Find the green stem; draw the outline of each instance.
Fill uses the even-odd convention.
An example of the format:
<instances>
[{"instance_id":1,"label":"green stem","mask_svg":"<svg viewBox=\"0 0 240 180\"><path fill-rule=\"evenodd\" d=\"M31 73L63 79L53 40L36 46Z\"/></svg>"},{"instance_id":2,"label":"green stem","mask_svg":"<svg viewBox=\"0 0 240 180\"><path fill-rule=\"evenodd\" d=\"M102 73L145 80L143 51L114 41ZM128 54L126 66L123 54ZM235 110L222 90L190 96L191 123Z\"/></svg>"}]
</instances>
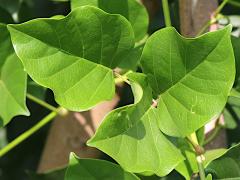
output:
<instances>
[{"instance_id":1,"label":"green stem","mask_svg":"<svg viewBox=\"0 0 240 180\"><path fill-rule=\"evenodd\" d=\"M200 180L205 180L206 179L205 174L203 162L204 160L203 156L198 156L196 157L199 171Z\"/></svg>"},{"instance_id":2,"label":"green stem","mask_svg":"<svg viewBox=\"0 0 240 180\"><path fill-rule=\"evenodd\" d=\"M230 0L224 0L218 7L214 12L213 16L214 18L214 20L210 19L201 29L197 34L196 36L198 36L204 33L208 27L212 25L212 24L216 22L216 18L221 11L228 2Z\"/></svg>"},{"instance_id":3,"label":"green stem","mask_svg":"<svg viewBox=\"0 0 240 180\"><path fill-rule=\"evenodd\" d=\"M27 98L44 107L50 110L50 111L54 111L58 113L60 111L55 107L38 98L30 94L25 95L27 96Z\"/></svg>"},{"instance_id":4,"label":"green stem","mask_svg":"<svg viewBox=\"0 0 240 180\"><path fill-rule=\"evenodd\" d=\"M217 6L219 7L215 10L214 15L216 17L218 15L228 2L230 0L223 0L223 2L219 5L221 6Z\"/></svg>"},{"instance_id":5,"label":"green stem","mask_svg":"<svg viewBox=\"0 0 240 180\"><path fill-rule=\"evenodd\" d=\"M163 11L164 15L165 23L166 27L170 27L171 25L171 19L170 15L169 8L168 0L162 0Z\"/></svg>"},{"instance_id":6,"label":"green stem","mask_svg":"<svg viewBox=\"0 0 240 180\"><path fill-rule=\"evenodd\" d=\"M53 118L57 116L58 114L58 113L54 111L52 112L45 117L35 125L31 128L19 136L7 145L2 149L0 151L0 157L1 157L25 140L38 130L53 119ZM61 108L58 108L58 110L61 110Z\"/></svg>"},{"instance_id":7,"label":"green stem","mask_svg":"<svg viewBox=\"0 0 240 180\"><path fill-rule=\"evenodd\" d=\"M211 25L215 23L215 20L214 22L210 21L208 21L200 30L197 34L196 36L200 36L201 35L205 32L207 28L211 26Z\"/></svg>"},{"instance_id":8,"label":"green stem","mask_svg":"<svg viewBox=\"0 0 240 180\"><path fill-rule=\"evenodd\" d=\"M149 35L145 35L147 36L143 36L145 37L141 40L135 43L135 48L137 48L145 44L147 40L149 37Z\"/></svg>"},{"instance_id":9,"label":"green stem","mask_svg":"<svg viewBox=\"0 0 240 180\"><path fill-rule=\"evenodd\" d=\"M196 160L198 165L200 180L204 180L206 179L205 176L204 166L203 164L204 158L205 160L203 153L204 155L204 149L199 145L198 140L196 134L197 133L192 133L188 139L193 146L197 156L196 155Z\"/></svg>"}]
</instances>

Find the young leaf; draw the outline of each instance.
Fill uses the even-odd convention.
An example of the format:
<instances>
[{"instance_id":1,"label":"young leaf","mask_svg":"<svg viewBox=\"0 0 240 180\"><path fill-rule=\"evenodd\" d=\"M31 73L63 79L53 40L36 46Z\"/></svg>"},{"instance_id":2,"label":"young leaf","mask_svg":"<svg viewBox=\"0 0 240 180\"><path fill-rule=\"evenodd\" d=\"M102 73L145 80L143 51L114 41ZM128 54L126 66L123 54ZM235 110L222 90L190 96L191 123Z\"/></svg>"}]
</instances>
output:
<instances>
[{"instance_id":1,"label":"young leaf","mask_svg":"<svg viewBox=\"0 0 240 180\"><path fill-rule=\"evenodd\" d=\"M152 99L152 92L146 81L146 76L142 74L133 73L128 75L128 77L131 81L131 85L135 99L135 104L125 106L112 111L104 120L98 129L94 137L88 141L88 145L98 148L112 157L126 170L131 172L140 173L146 172L149 173L154 173L160 176L164 176L171 172L183 159L183 157L180 152L165 136L159 129L157 125L158 115L158 109L151 107Z\"/></svg>"},{"instance_id":2,"label":"young leaf","mask_svg":"<svg viewBox=\"0 0 240 180\"><path fill-rule=\"evenodd\" d=\"M192 176L194 173L198 173L198 167L196 159L196 155L191 145L186 142L185 140L181 139L179 139L178 142L178 148L181 149L182 153L185 157L185 159L183 162L179 163L177 167L175 168L181 175L185 177L186 180L190 180ZM212 161L215 159L216 159L223 155L227 150L225 149L215 149L213 150L209 150L205 152L204 157L205 157L204 166L205 167Z\"/></svg>"},{"instance_id":3,"label":"young leaf","mask_svg":"<svg viewBox=\"0 0 240 180\"><path fill-rule=\"evenodd\" d=\"M27 108L25 103L26 99L26 91L27 75L25 71L24 73L23 67L21 62L15 54L12 46L9 34L5 25L0 24L0 50L1 48L0 55L0 101L1 99L0 108L0 127L6 125L14 116L21 115L29 115L29 112Z\"/></svg>"},{"instance_id":4,"label":"young leaf","mask_svg":"<svg viewBox=\"0 0 240 180\"><path fill-rule=\"evenodd\" d=\"M62 106L68 109L76 111L86 110L100 102L106 100L110 100L113 98L115 91L114 81L112 69L116 67L123 61L126 54L131 51L134 45L134 37L131 26L127 20L120 15L111 15L97 8L85 6L76 9L63 19L37 19L18 25L8 25L15 51L22 61L26 70L34 81L53 90L57 102Z\"/></svg>"},{"instance_id":5,"label":"young leaf","mask_svg":"<svg viewBox=\"0 0 240 180\"><path fill-rule=\"evenodd\" d=\"M228 96L234 81L235 71L235 65L233 52L230 37L231 25L221 30L214 32L208 33L198 38L188 39L180 36L174 28L166 28L159 31L152 35L148 40L144 48L141 63L144 73L147 74L149 82L154 92L155 97L158 97L159 103L158 102L159 119L158 123L161 130L168 135L172 136L183 137L187 136L201 127L212 119L218 117L225 105Z\"/></svg>"},{"instance_id":6,"label":"young leaf","mask_svg":"<svg viewBox=\"0 0 240 180\"><path fill-rule=\"evenodd\" d=\"M147 11L143 5L137 0L86 0L71 0L71 8L74 9L81 6L87 5L96 6L109 13L116 14L120 14L129 20L133 28L135 36L135 42L139 41L145 37L147 33L148 27L148 15Z\"/></svg>"},{"instance_id":7,"label":"young leaf","mask_svg":"<svg viewBox=\"0 0 240 180\"><path fill-rule=\"evenodd\" d=\"M234 178L240 178L240 144L238 144L229 149L224 155L217 159L213 161L207 166L206 171L212 174L214 179Z\"/></svg>"},{"instance_id":8,"label":"young leaf","mask_svg":"<svg viewBox=\"0 0 240 180\"><path fill-rule=\"evenodd\" d=\"M65 180L76 180L85 179L92 180L96 179L103 180L107 179L126 180L141 180L135 175L125 171L118 165L107 161L94 159L80 159L78 158L73 154L70 155L70 160L69 165L66 171L65 178Z\"/></svg>"}]
</instances>

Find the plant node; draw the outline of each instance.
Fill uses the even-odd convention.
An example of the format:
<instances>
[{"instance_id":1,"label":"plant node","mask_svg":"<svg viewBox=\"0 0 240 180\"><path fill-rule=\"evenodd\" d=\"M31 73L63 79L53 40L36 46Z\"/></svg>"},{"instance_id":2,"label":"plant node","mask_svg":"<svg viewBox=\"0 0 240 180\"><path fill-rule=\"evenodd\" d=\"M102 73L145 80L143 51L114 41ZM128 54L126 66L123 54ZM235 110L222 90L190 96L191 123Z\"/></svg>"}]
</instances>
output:
<instances>
[{"instance_id":1,"label":"plant node","mask_svg":"<svg viewBox=\"0 0 240 180\"><path fill-rule=\"evenodd\" d=\"M58 114L61 116L67 116L69 112L68 110L62 107L61 106L58 110Z\"/></svg>"}]
</instances>

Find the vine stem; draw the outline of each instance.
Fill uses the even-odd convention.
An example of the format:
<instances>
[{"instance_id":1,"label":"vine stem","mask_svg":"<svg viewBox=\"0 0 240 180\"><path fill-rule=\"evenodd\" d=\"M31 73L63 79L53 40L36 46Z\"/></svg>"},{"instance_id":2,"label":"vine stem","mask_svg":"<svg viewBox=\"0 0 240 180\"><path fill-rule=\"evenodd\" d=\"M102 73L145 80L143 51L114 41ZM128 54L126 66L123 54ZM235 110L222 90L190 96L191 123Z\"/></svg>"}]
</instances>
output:
<instances>
[{"instance_id":1,"label":"vine stem","mask_svg":"<svg viewBox=\"0 0 240 180\"><path fill-rule=\"evenodd\" d=\"M28 93L26 94L28 95L26 95L28 99L29 99L38 104L50 110L51 111L57 112L58 113L59 112L58 108L57 108L53 106L38 98Z\"/></svg>"},{"instance_id":2,"label":"vine stem","mask_svg":"<svg viewBox=\"0 0 240 180\"><path fill-rule=\"evenodd\" d=\"M216 18L217 16L228 2L230 0L223 0L223 1L214 12L213 15L214 19L213 20L211 19L205 24L197 34L196 36L198 36L204 33L209 26L216 22L217 19Z\"/></svg>"},{"instance_id":3,"label":"vine stem","mask_svg":"<svg viewBox=\"0 0 240 180\"><path fill-rule=\"evenodd\" d=\"M201 180L205 180L206 179L205 174L203 162L204 161L204 157L202 156L198 156L196 157L199 171L199 175Z\"/></svg>"},{"instance_id":4,"label":"vine stem","mask_svg":"<svg viewBox=\"0 0 240 180\"><path fill-rule=\"evenodd\" d=\"M38 130L53 119L53 118L57 116L59 114L55 111L53 111L50 113L41 120L35 125L31 128L23 133L7 145L3 148L0 151L0 157L1 157L25 140ZM56 109L59 111L61 111L62 108L60 107Z\"/></svg>"},{"instance_id":5,"label":"vine stem","mask_svg":"<svg viewBox=\"0 0 240 180\"><path fill-rule=\"evenodd\" d=\"M204 154L204 149L199 145L198 140L196 134L197 133L194 133L189 136L191 137L188 137L188 139L192 145L195 151L197 156L196 155L196 159L199 171L200 180L204 180L206 179L205 174L203 162L204 162L205 158L203 154Z\"/></svg>"},{"instance_id":6,"label":"vine stem","mask_svg":"<svg viewBox=\"0 0 240 180\"><path fill-rule=\"evenodd\" d=\"M168 0L162 0L163 11L164 15L165 23L166 27L170 27L171 25L171 20L169 8Z\"/></svg>"}]
</instances>

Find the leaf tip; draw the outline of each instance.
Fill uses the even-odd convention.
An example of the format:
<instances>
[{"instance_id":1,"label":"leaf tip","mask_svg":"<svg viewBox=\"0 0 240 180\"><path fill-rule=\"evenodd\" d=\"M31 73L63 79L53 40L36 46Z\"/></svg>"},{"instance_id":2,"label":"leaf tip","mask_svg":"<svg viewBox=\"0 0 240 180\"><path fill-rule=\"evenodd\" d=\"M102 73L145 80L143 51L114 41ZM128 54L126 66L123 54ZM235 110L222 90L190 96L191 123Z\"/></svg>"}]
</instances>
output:
<instances>
[{"instance_id":1,"label":"leaf tip","mask_svg":"<svg viewBox=\"0 0 240 180\"><path fill-rule=\"evenodd\" d=\"M8 30L11 31L11 29L14 29L14 25L12 24L8 24L7 27Z\"/></svg>"},{"instance_id":2,"label":"leaf tip","mask_svg":"<svg viewBox=\"0 0 240 180\"><path fill-rule=\"evenodd\" d=\"M87 146L93 147L94 145L94 136L91 138L86 142Z\"/></svg>"}]
</instances>

